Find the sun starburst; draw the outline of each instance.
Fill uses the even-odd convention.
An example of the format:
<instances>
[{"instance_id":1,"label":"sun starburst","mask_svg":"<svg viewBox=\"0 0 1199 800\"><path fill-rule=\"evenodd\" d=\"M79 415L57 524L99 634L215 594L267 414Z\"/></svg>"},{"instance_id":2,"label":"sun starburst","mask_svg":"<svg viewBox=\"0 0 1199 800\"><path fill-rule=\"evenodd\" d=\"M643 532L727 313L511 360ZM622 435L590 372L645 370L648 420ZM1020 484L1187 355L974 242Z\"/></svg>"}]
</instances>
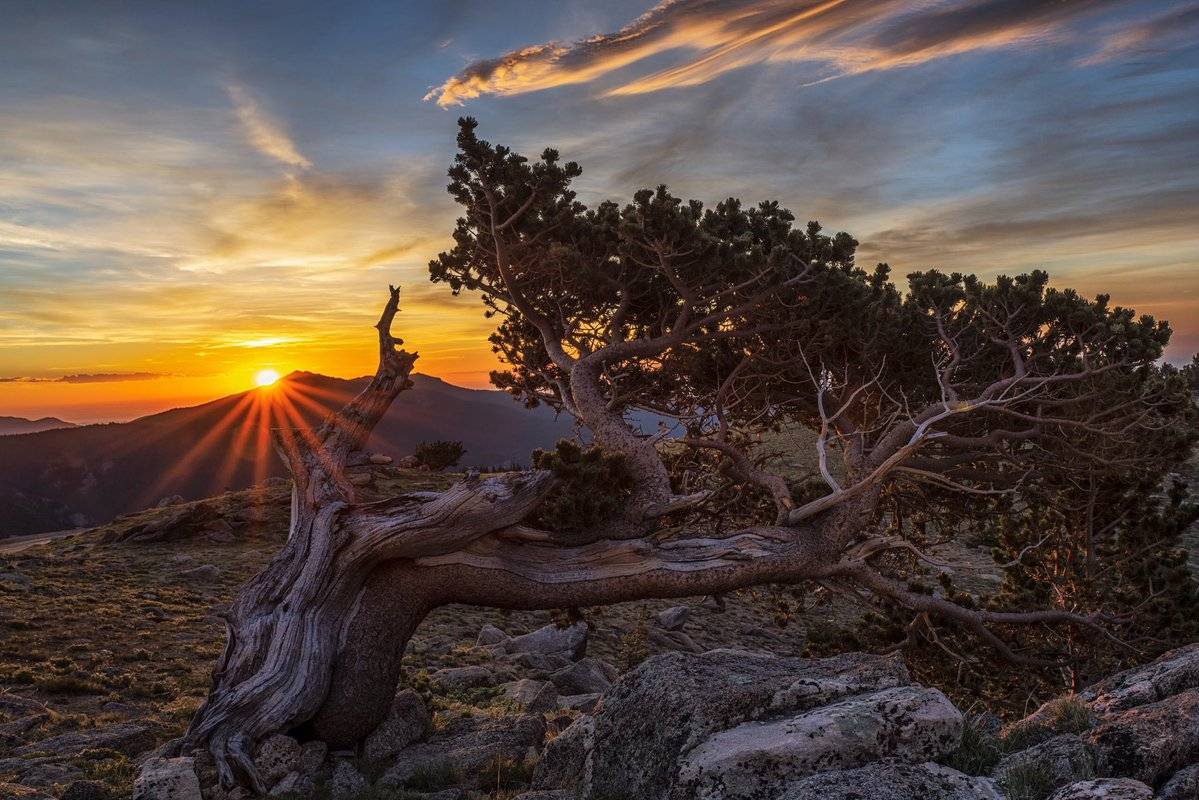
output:
<instances>
[{"instance_id":1,"label":"sun starburst","mask_svg":"<svg viewBox=\"0 0 1199 800\"><path fill-rule=\"evenodd\" d=\"M256 385L260 387L267 387L276 383L280 377L278 371L271 369L263 369L256 373L255 378Z\"/></svg>"}]
</instances>

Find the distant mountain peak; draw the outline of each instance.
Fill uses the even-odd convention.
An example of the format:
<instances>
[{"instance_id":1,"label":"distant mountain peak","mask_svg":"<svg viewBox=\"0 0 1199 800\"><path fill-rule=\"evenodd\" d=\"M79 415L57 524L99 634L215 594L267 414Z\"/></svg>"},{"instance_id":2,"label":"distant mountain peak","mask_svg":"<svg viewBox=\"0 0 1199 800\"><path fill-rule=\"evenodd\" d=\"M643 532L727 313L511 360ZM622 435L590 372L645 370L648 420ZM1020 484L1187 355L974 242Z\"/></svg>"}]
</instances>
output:
<instances>
[{"instance_id":1,"label":"distant mountain peak","mask_svg":"<svg viewBox=\"0 0 1199 800\"><path fill-rule=\"evenodd\" d=\"M49 430L78 427L75 423L68 422L58 418L49 416L36 419L31 419L13 416L0 416L0 435L14 435L39 432Z\"/></svg>"}]
</instances>

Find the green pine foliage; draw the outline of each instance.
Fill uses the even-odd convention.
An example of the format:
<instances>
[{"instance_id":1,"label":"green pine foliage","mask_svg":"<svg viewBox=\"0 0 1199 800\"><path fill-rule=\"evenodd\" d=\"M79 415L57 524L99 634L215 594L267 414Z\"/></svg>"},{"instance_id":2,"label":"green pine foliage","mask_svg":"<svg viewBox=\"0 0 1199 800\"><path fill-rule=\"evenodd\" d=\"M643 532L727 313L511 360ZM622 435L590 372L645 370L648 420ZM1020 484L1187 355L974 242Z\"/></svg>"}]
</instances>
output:
<instances>
[{"instance_id":1,"label":"green pine foliage","mask_svg":"<svg viewBox=\"0 0 1199 800\"><path fill-rule=\"evenodd\" d=\"M1004 609L1068 608L1100 613L1121 620L1110 625L1113 634L1126 644L1087 636L1081 631L1061 631L1067 654L1063 671L1072 685L1064 687L1076 691L1113 670L1199 637L1199 593L1180 537L1199 517L1199 504L1188 498L1185 485L1173 479L1163 494L1151 480L1130 476L1119 482L1109 480L1080 489L1071 487L1046 492L1026 509L995 518L996 559L1005 565L1002 588L990 603ZM1035 634L1025 634L1028 646L1036 648L1044 645Z\"/></svg>"},{"instance_id":2,"label":"green pine foliage","mask_svg":"<svg viewBox=\"0 0 1199 800\"><path fill-rule=\"evenodd\" d=\"M533 468L551 471L556 479L556 486L537 509L533 524L568 533L583 532L619 513L631 495L633 482L625 466L623 456L605 451L595 446L584 448L570 440L560 440L552 451L535 450L532 455Z\"/></svg>"},{"instance_id":3,"label":"green pine foliage","mask_svg":"<svg viewBox=\"0 0 1199 800\"><path fill-rule=\"evenodd\" d=\"M1173 480L1165 493L1154 491L1152 480L1127 477L1123 483L1106 482L1084 491L1076 487L1025 493L1019 501L995 505L995 514L980 524L982 536L994 538L994 557L1002 567L1002 584L982 605L993 610L1026 611L1055 608L1096 615L1105 633L1061 626L1011 626L1001 631L1020 655L1045 662L1012 668L1002 664L991 647L967 630L943 621L914 621L910 612L890 607L866 616L856 631L823 630L809 640L809 650L816 655L859 647L876 650L904 646L911 670L919 680L941 686L960 701L979 701L1012 717L1022 716L1051 698L1083 688L1113 672L1138 664L1199 638L1199 591L1180 537L1199 519L1199 505L1188 497L1183 484ZM970 608L981 601L957 589L947 575L934 580L912 578L908 588L944 596ZM910 563L896 567L897 574L917 567Z\"/></svg>"},{"instance_id":4,"label":"green pine foliage","mask_svg":"<svg viewBox=\"0 0 1199 800\"><path fill-rule=\"evenodd\" d=\"M1193 392L1199 393L1199 353L1196 353L1192 358L1191 362L1183 367L1180 371L1184 376Z\"/></svg>"}]
</instances>

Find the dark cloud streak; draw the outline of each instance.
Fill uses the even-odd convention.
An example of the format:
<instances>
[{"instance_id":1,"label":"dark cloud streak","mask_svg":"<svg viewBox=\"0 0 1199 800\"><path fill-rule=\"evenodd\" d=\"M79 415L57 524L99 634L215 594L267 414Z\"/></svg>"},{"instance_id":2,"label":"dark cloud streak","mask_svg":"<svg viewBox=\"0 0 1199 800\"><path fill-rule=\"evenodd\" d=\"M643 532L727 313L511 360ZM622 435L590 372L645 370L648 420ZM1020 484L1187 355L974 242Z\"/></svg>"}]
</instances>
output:
<instances>
[{"instance_id":1,"label":"dark cloud streak","mask_svg":"<svg viewBox=\"0 0 1199 800\"><path fill-rule=\"evenodd\" d=\"M43 378L19 376L7 377L0 377L0 383L60 383L73 384L104 383L152 380L169 377L166 373L135 372L133 373L87 373L66 375L56 378Z\"/></svg>"}]
</instances>

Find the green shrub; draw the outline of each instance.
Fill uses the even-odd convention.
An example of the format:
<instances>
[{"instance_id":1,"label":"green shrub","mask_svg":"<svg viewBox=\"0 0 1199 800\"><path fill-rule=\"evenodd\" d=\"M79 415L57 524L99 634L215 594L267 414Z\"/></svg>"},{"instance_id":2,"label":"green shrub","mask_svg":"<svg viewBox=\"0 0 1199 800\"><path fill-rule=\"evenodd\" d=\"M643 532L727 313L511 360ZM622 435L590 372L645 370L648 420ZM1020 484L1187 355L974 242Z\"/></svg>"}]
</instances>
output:
<instances>
[{"instance_id":1,"label":"green shrub","mask_svg":"<svg viewBox=\"0 0 1199 800\"><path fill-rule=\"evenodd\" d=\"M1071 694L1052 701L1047 709L1050 713L1049 724L1057 733L1081 733L1091 729L1093 722L1090 710L1085 701L1078 696Z\"/></svg>"},{"instance_id":2,"label":"green shrub","mask_svg":"<svg viewBox=\"0 0 1199 800\"><path fill-rule=\"evenodd\" d=\"M1017 722L1008 728L1003 734L1002 747L1005 752L1018 752L1048 739L1057 734L1070 733L1079 734L1091 729L1093 722L1090 711L1085 702L1076 695L1067 695L1048 702L1033 720Z\"/></svg>"},{"instance_id":3,"label":"green shrub","mask_svg":"<svg viewBox=\"0 0 1199 800\"><path fill-rule=\"evenodd\" d=\"M990 775L1001 756L1001 748L999 738L982 727L982 718L976 715L966 714L963 723L962 737L958 748L947 757L945 764L968 775Z\"/></svg>"},{"instance_id":4,"label":"green shrub","mask_svg":"<svg viewBox=\"0 0 1199 800\"><path fill-rule=\"evenodd\" d=\"M72 675L54 675L37 681L37 686L41 689L50 693L67 695L90 694L98 694L104 692L104 688L92 680Z\"/></svg>"},{"instance_id":5,"label":"green shrub","mask_svg":"<svg viewBox=\"0 0 1199 800\"><path fill-rule=\"evenodd\" d=\"M6 675L0 676L13 683L20 684L31 684L36 683L37 679L33 672L27 668L19 668Z\"/></svg>"},{"instance_id":6,"label":"green shrub","mask_svg":"<svg viewBox=\"0 0 1199 800\"><path fill-rule=\"evenodd\" d=\"M455 441L439 440L430 442L422 442L417 445L414 454L419 463L434 471L440 471L457 464L466 451L461 441Z\"/></svg>"},{"instance_id":7,"label":"green shrub","mask_svg":"<svg viewBox=\"0 0 1199 800\"><path fill-rule=\"evenodd\" d=\"M557 480L556 485L539 507L532 522L556 531L575 532L584 531L616 515L625 507L633 489L633 480L626 467L623 454L606 452L597 446L584 449L574 441L560 440L553 451L535 450L532 455L533 468L551 471Z\"/></svg>"},{"instance_id":8,"label":"green shrub","mask_svg":"<svg viewBox=\"0 0 1199 800\"><path fill-rule=\"evenodd\" d=\"M635 668L649 656L648 621L648 615L644 612L631 629L620 637L617 648L617 666L621 672L626 672Z\"/></svg>"},{"instance_id":9,"label":"green shrub","mask_svg":"<svg viewBox=\"0 0 1199 800\"><path fill-rule=\"evenodd\" d=\"M1007 800L1046 800L1056 787L1056 776L1051 766L1042 762L1033 762L1014 766L999 782Z\"/></svg>"},{"instance_id":10,"label":"green shrub","mask_svg":"<svg viewBox=\"0 0 1199 800\"><path fill-rule=\"evenodd\" d=\"M87 778L105 783L110 786L123 787L132 787L138 773L138 768L135 762L123 754L114 751L110 751L90 757L94 751L86 751L80 756L83 761L81 766Z\"/></svg>"}]
</instances>

